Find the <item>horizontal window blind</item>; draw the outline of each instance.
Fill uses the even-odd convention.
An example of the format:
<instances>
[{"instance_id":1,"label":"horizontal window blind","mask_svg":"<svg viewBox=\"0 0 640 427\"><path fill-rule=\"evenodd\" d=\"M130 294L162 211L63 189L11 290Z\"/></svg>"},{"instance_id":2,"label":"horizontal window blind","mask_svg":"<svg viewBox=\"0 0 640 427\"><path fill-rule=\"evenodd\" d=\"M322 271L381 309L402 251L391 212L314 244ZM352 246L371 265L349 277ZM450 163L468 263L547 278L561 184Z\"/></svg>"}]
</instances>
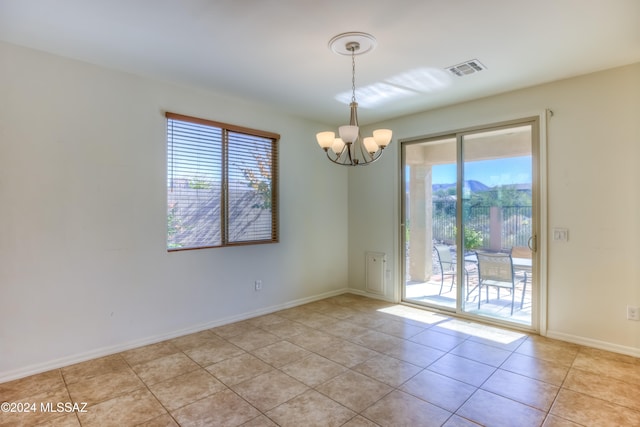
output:
<instances>
[{"instance_id":1,"label":"horizontal window blind","mask_svg":"<svg viewBox=\"0 0 640 427\"><path fill-rule=\"evenodd\" d=\"M167 250L191 249L241 244L278 242L277 187L278 135L166 112L167 122Z\"/></svg>"}]
</instances>

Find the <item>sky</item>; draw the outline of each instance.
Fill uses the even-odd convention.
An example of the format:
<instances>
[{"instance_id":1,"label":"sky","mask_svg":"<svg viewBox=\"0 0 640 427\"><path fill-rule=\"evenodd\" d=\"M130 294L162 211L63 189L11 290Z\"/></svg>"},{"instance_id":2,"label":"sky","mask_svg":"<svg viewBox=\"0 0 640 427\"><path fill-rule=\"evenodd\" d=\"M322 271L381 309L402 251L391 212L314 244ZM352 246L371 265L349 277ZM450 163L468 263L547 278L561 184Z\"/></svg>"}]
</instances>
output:
<instances>
[{"instance_id":1,"label":"sky","mask_svg":"<svg viewBox=\"0 0 640 427\"><path fill-rule=\"evenodd\" d=\"M497 185L519 184L532 182L532 161L531 156L524 156L499 159L469 162L465 163L464 172L464 180L476 180L490 187ZM432 184L450 184L456 182L456 164L449 164L447 165L434 165L432 171Z\"/></svg>"}]
</instances>

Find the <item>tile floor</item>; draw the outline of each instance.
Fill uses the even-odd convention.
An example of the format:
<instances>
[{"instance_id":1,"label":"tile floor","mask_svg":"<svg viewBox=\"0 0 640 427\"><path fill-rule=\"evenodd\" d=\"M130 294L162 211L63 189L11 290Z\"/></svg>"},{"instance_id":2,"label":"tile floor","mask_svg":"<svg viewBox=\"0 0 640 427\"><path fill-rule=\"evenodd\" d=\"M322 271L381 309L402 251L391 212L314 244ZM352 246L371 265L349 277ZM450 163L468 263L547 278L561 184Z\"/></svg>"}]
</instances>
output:
<instances>
[{"instance_id":1,"label":"tile floor","mask_svg":"<svg viewBox=\"0 0 640 427\"><path fill-rule=\"evenodd\" d=\"M401 305L394 305L358 296L347 294L313 303L10 382L0 384L0 401L35 404L35 411L28 413L0 413L0 426L296 426L479 426L640 426L640 359L455 319ZM68 403L83 412L46 412L47 404Z\"/></svg>"}]
</instances>

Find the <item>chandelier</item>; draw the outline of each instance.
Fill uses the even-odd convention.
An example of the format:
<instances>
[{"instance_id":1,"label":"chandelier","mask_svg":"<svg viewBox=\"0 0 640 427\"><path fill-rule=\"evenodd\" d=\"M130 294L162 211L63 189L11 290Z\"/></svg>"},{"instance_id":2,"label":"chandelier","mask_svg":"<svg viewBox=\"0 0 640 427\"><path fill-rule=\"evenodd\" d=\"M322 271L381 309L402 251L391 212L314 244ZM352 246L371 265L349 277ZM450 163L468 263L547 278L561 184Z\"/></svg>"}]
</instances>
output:
<instances>
[{"instance_id":1,"label":"chandelier","mask_svg":"<svg viewBox=\"0 0 640 427\"><path fill-rule=\"evenodd\" d=\"M331 131L317 133L316 138L319 145L325 152L330 161L339 165L348 166L361 166L371 164L380 158L385 147L391 143L392 131L388 129L382 129L374 130L372 136L361 138L358 121L357 110L358 105L355 94L355 56L366 53L376 47L376 39L370 34L358 32L350 32L337 35L330 40L329 45L333 52L342 55L350 55L352 60L352 96L350 106L350 118L349 125L339 126L339 137L335 138L335 133Z\"/></svg>"}]
</instances>

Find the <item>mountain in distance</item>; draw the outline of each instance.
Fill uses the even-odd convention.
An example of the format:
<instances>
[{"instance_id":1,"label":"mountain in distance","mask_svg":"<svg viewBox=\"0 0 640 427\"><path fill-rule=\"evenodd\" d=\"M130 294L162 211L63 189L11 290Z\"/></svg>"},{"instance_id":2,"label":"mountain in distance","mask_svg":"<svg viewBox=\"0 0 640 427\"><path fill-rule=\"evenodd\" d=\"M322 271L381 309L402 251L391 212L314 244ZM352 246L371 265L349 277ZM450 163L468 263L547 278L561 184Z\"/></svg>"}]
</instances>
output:
<instances>
[{"instance_id":1,"label":"mountain in distance","mask_svg":"<svg viewBox=\"0 0 640 427\"><path fill-rule=\"evenodd\" d=\"M472 193L486 191L492 189L481 182L474 180L465 180L465 186L469 188ZM432 192L436 192L442 190L447 190L451 188L456 188L456 183L452 183L448 184L432 184Z\"/></svg>"},{"instance_id":2,"label":"mountain in distance","mask_svg":"<svg viewBox=\"0 0 640 427\"><path fill-rule=\"evenodd\" d=\"M469 189L471 193L475 193L489 191L494 191L502 186L490 187L479 181L475 180L467 180L465 186ZM432 184L432 192L435 193L441 190L445 190L446 191L452 188L455 189L457 185L454 183L449 183L445 184ZM531 192L532 188L531 183L526 183L524 184L512 184L506 186L522 192Z\"/></svg>"}]
</instances>

